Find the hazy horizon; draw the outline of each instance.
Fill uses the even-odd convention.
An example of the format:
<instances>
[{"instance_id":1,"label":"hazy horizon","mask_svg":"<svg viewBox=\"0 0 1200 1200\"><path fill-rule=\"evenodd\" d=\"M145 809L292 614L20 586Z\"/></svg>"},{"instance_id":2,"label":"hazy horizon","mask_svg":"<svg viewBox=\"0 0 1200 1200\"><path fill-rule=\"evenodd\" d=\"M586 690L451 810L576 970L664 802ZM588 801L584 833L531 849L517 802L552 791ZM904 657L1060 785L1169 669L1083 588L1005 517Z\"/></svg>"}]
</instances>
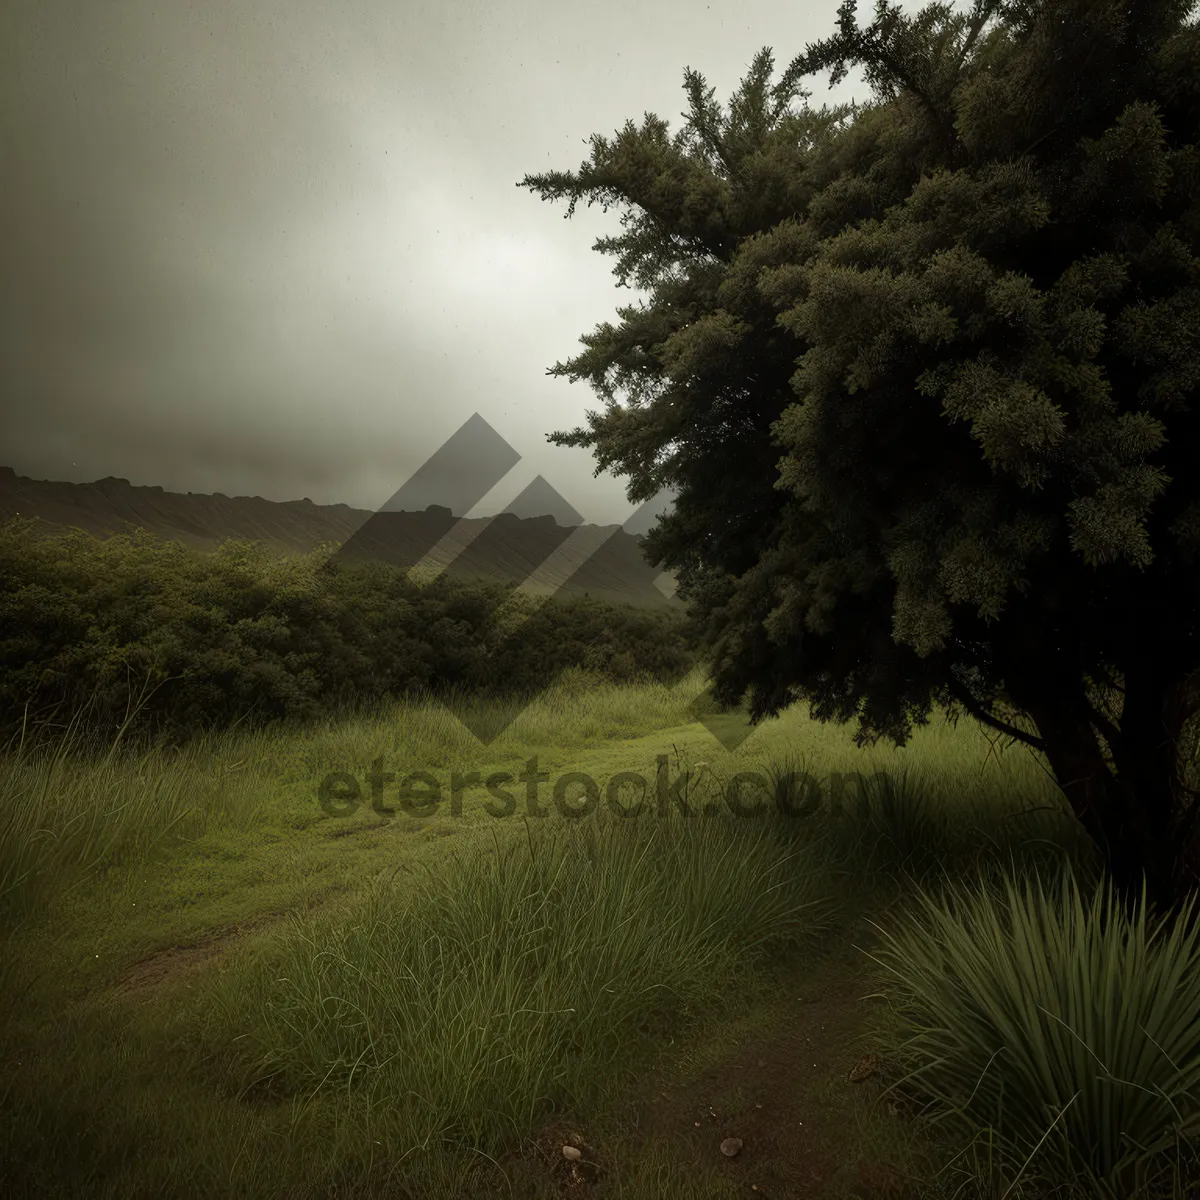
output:
<instances>
[{"instance_id":1,"label":"hazy horizon","mask_svg":"<svg viewBox=\"0 0 1200 1200\"><path fill-rule=\"evenodd\" d=\"M377 508L477 412L519 456L470 515L503 511L539 476L589 523L623 523L632 510L621 479L597 477L588 451L548 446L546 433L579 425L600 402L588 386L546 377L547 368L578 353L581 338L638 297L616 287L611 258L593 252L595 238L620 231L619 212L545 204L517 183L526 173L575 168L590 155L586 140L654 112L679 128L685 66L699 70L726 103L762 46L774 47L776 75L808 44L835 32L837 0L805 7L755 0L734 10L662 0L597 7L526 0L420 9L361 0L329 10L308 0L158 9L144 0L12 2L0 14L0 120L10 182L0 195L5 244L0 329L0 457L20 475L70 483L114 477L166 490ZM860 71L831 91L826 73L806 82L811 107L870 97Z\"/></svg>"}]
</instances>

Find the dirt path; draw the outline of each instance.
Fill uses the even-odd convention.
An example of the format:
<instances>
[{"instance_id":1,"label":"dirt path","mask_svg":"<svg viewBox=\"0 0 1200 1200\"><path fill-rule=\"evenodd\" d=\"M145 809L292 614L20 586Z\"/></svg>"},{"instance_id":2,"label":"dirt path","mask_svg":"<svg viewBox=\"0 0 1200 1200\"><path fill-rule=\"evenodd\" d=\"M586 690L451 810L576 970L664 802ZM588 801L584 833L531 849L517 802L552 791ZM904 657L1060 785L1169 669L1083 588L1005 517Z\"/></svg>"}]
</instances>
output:
<instances>
[{"instance_id":1,"label":"dirt path","mask_svg":"<svg viewBox=\"0 0 1200 1200\"><path fill-rule=\"evenodd\" d=\"M160 949L127 967L107 991L108 996L145 1003L153 1002L161 992L178 984L186 984L200 969L212 965L239 940L279 925L294 913L310 912L345 892L345 887L336 887L313 897L307 905L295 909L263 912L231 926L214 930L193 941Z\"/></svg>"},{"instance_id":2,"label":"dirt path","mask_svg":"<svg viewBox=\"0 0 1200 1200\"><path fill-rule=\"evenodd\" d=\"M863 963L844 963L807 982L799 981L778 1000L769 1028L743 1038L742 1044L726 1051L702 1073L661 1072L645 1106L646 1132L674 1139L690 1157L742 1184L755 1195L776 1200L805 1200L853 1191L872 1196L896 1195L897 1172L871 1152L862 1153L855 1147L855 1128L880 1090L862 1037L870 1017L870 980ZM735 1157L721 1155L721 1142L731 1137L744 1143Z\"/></svg>"},{"instance_id":3,"label":"dirt path","mask_svg":"<svg viewBox=\"0 0 1200 1200\"><path fill-rule=\"evenodd\" d=\"M703 1030L682 1042L645 1079L622 1124L633 1129L613 1146L567 1119L545 1129L530 1152L557 1183L560 1195L601 1198L618 1194L630 1160L643 1155L670 1162L687 1174L694 1197L737 1196L766 1200L839 1200L850 1197L896 1200L909 1195L899 1164L899 1120L880 1098L883 1087L864 1036L873 1021L872 979L865 956L852 950L818 966L789 972L766 1005L754 1000L720 1031ZM576 1166L563 1159L564 1144L583 1145L584 1161ZM722 1154L722 1143L731 1138L742 1142L734 1156Z\"/></svg>"}]
</instances>

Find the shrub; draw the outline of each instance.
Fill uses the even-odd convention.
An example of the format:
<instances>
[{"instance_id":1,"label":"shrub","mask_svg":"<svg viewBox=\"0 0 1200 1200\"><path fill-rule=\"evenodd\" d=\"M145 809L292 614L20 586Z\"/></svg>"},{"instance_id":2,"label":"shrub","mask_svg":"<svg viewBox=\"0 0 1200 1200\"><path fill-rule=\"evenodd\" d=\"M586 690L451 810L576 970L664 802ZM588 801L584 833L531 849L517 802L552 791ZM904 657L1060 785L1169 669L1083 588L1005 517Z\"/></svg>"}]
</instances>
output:
<instances>
[{"instance_id":1,"label":"shrub","mask_svg":"<svg viewBox=\"0 0 1200 1200\"><path fill-rule=\"evenodd\" d=\"M258 543L229 541L209 554L139 532L100 540L79 531L46 534L25 519L0 525L0 731L9 736L21 725L27 708L69 719L86 711L89 724L102 732L119 725L140 705L140 725L179 736L248 722L317 718L345 705L457 689L518 693L545 686L567 667L585 667L617 682L683 676L695 661L678 614L607 606L585 597L528 606L527 621L502 627L496 615L512 594L511 587L441 578L421 587L396 566L333 568L326 549L285 557Z\"/></svg>"}]
</instances>

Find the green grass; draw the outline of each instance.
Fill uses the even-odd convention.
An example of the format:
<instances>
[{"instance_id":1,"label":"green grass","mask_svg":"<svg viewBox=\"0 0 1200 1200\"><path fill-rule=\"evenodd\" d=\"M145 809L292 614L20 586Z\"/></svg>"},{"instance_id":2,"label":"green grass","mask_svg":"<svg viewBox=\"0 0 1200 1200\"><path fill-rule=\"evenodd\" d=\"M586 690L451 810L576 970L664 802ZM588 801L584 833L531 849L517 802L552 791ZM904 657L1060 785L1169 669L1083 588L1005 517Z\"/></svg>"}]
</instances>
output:
<instances>
[{"instance_id":1,"label":"green grass","mask_svg":"<svg viewBox=\"0 0 1200 1200\"><path fill-rule=\"evenodd\" d=\"M528 707L493 747L485 747L447 708L433 701L397 702L368 715L350 713L309 727L200 738L181 747L160 744L129 750L120 740L100 749L72 728L55 744L19 742L0 757L0 790L7 808L0 830L0 905L26 912L99 871L151 861L160 850L232 831L241 833L265 824L323 817L311 801L317 781L328 772L347 771L361 777L378 758L394 765L401 758L415 769L468 771L502 761L513 765L538 752L553 767L565 748L600 739L616 739L685 720L694 679L674 688L659 684L627 689L603 685L571 670ZM289 804L302 790L303 801Z\"/></svg>"},{"instance_id":2,"label":"green grass","mask_svg":"<svg viewBox=\"0 0 1200 1200\"><path fill-rule=\"evenodd\" d=\"M827 889L813 863L806 870L763 829L724 831L712 823L650 833L607 823L602 827L528 829L528 837L472 846L450 871L380 883L335 914L319 913L298 920L222 994L222 1026L236 1030L247 1055L247 1077L304 1101L350 1091L376 1118L379 1139L393 1150L440 1141L497 1154L529 1130L547 1107L584 1103L602 1073L637 1067L649 1028L663 1028L712 1000L716 983L749 966L766 945L808 940L820 930Z\"/></svg>"},{"instance_id":3,"label":"green grass","mask_svg":"<svg viewBox=\"0 0 1200 1200\"><path fill-rule=\"evenodd\" d=\"M965 1138L982 1137L993 1152L994 1174L1012 1187L1026 1174L1060 1189L1079 1184L1082 1195L1116 1198L1142 1195L1155 1185L1177 1190L1177 1173L1200 1128L1200 929L1183 922L1168 930L1147 920L1145 899L1132 917L1121 910L1108 884L1083 889L1069 873L1048 887L1034 871L1019 882L1009 877L972 885L956 882L939 895L920 893L899 928L885 929L878 960L887 973L896 1018L884 1045L902 1045L895 1059L899 1085L933 1101L937 1117L957 1125Z\"/></svg>"},{"instance_id":4,"label":"green grass","mask_svg":"<svg viewBox=\"0 0 1200 1200\"><path fill-rule=\"evenodd\" d=\"M691 1067L730 1054L730 1037L780 1036L811 1010L796 1008L797 979L829 994L831 961L863 974L883 945L871 923L890 929L960 880L1061 875L1065 862L1090 888L1097 864L1039 763L1021 747L999 750L974 726L935 719L902 748L855 749L851 729L818 725L792 710L728 751L690 715L700 676L674 686L615 687L573 671L528 706L487 746L432 700L175 747L12 746L0 759L0 869L6 942L0 981L6 1012L3 1147L9 1194L116 1196L556 1196L570 1193L560 1152L563 1123L587 1127L605 1167L588 1194L631 1197L744 1195L731 1165L637 1116L653 1070L686 1089ZM922 1164L933 1196L947 1181L929 1166L963 1145L848 1092L832 1062L825 1076L798 1081L796 1103L823 1110L827 1158L866 1153ZM334 771L362 778L375 762L399 776L426 770L444 787L441 803L423 816L375 812L367 798L350 816L328 816L316 801L320 779ZM451 775L517 773L533 758L551 780L540 787L541 816L532 815L519 782L512 816L492 817L482 787L465 787L453 812ZM847 784L841 812L782 816L775 800L798 804L797 769L827 783L833 773L860 772L864 787ZM599 785L600 808L584 818L565 816L553 802L553 780L582 771ZM743 773L759 776L761 812L743 820L724 804L730 780ZM613 789L621 803L649 802L635 819L607 806L608 781L627 771L646 782ZM728 1080L720 1102L750 1121L759 1111L743 1083ZM832 1173L825 1196L850 1195L849 1169ZM688 780L660 810L656 780ZM792 1150L746 1161L782 1173ZM863 1021L839 1000L848 1032ZM1083 935L1073 925L1060 935L1073 948Z\"/></svg>"}]
</instances>

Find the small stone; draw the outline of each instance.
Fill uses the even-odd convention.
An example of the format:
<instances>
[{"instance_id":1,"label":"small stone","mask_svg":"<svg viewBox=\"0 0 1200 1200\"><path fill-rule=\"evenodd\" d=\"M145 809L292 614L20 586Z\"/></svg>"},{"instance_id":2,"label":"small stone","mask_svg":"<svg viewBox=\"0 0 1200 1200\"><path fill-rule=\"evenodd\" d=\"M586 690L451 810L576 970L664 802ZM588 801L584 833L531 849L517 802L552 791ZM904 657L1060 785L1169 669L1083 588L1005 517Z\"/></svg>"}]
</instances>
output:
<instances>
[{"instance_id":1,"label":"small stone","mask_svg":"<svg viewBox=\"0 0 1200 1200\"><path fill-rule=\"evenodd\" d=\"M563 1157L567 1160L573 1162L579 1162L582 1158L582 1152L576 1147L569 1145L564 1145L562 1148Z\"/></svg>"},{"instance_id":2,"label":"small stone","mask_svg":"<svg viewBox=\"0 0 1200 1200\"><path fill-rule=\"evenodd\" d=\"M735 1137L725 1138L720 1145L720 1150L723 1155L731 1158L736 1156L743 1149L743 1141Z\"/></svg>"},{"instance_id":3,"label":"small stone","mask_svg":"<svg viewBox=\"0 0 1200 1200\"><path fill-rule=\"evenodd\" d=\"M878 1058L874 1055L868 1054L859 1059L851 1069L848 1075L848 1080L853 1083L861 1082L870 1077L878 1070L879 1064Z\"/></svg>"}]
</instances>

